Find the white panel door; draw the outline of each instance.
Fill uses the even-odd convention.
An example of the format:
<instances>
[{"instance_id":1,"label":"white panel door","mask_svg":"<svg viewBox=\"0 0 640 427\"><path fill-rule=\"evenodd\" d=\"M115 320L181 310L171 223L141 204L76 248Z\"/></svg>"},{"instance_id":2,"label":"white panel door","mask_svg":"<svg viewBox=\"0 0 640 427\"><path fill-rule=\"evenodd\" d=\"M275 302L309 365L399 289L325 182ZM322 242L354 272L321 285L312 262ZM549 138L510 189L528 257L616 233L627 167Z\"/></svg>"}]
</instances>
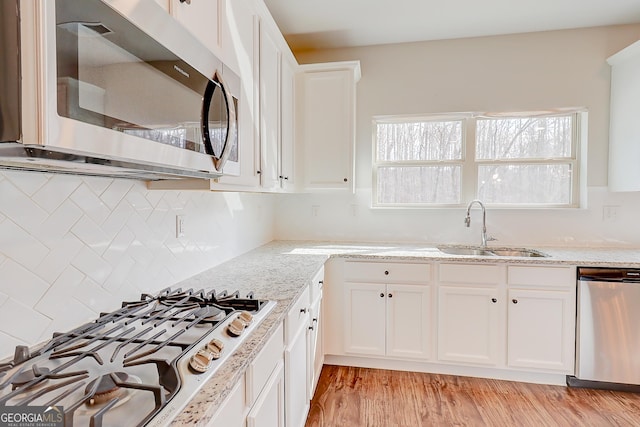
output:
<instances>
[{"instance_id":1,"label":"white panel door","mask_svg":"<svg viewBox=\"0 0 640 427\"><path fill-rule=\"evenodd\" d=\"M488 287L480 286L474 287L440 286L439 290L438 323L438 360L445 361L465 362L493 366L500 363L500 353L505 339L503 326L504 322L504 301L501 300L497 287Z\"/></svg>"},{"instance_id":2,"label":"white panel door","mask_svg":"<svg viewBox=\"0 0 640 427\"><path fill-rule=\"evenodd\" d=\"M547 291L512 289L508 291L508 337L507 345L508 365L514 367L536 368L569 373L573 373L575 333L574 329L575 307L573 292L565 291Z\"/></svg>"},{"instance_id":3,"label":"white panel door","mask_svg":"<svg viewBox=\"0 0 640 427\"><path fill-rule=\"evenodd\" d=\"M217 55L221 57L222 32L221 28L224 2L220 0L192 1L189 3L176 0L172 0L171 9L173 16L185 26L189 30L210 50Z\"/></svg>"},{"instance_id":4,"label":"white panel door","mask_svg":"<svg viewBox=\"0 0 640 427\"><path fill-rule=\"evenodd\" d=\"M352 70L331 71L308 72L302 75L302 106L303 118L301 131L304 147L304 182L306 190L323 189L352 189L353 165L355 84Z\"/></svg>"},{"instance_id":5,"label":"white panel door","mask_svg":"<svg viewBox=\"0 0 640 427\"><path fill-rule=\"evenodd\" d=\"M302 327L298 332L295 338L285 350L285 423L287 427L303 427L305 423L310 405L307 395L307 327Z\"/></svg>"},{"instance_id":6,"label":"white panel door","mask_svg":"<svg viewBox=\"0 0 640 427\"><path fill-rule=\"evenodd\" d=\"M295 70L296 64L292 63L283 56L281 66L281 143L280 172L279 176L283 188L292 190L295 186L295 166L294 162L295 158Z\"/></svg>"},{"instance_id":7,"label":"white panel door","mask_svg":"<svg viewBox=\"0 0 640 427\"><path fill-rule=\"evenodd\" d=\"M344 349L345 353L372 355L385 355L386 303L386 286L382 284L353 283L347 282L344 286Z\"/></svg>"},{"instance_id":8,"label":"white panel door","mask_svg":"<svg viewBox=\"0 0 640 427\"><path fill-rule=\"evenodd\" d=\"M247 416L247 427L285 427L285 422L284 410L285 404L284 379L283 364L280 362L268 381L264 389L253 407ZM226 427L226 424L219 424L220 427Z\"/></svg>"},{"instance_id":9,"label":"white panel door","mask_svg":"<svg viewBox=\"0 0 640 427\"><path fill-rule=\"evenodd\" d=\"M432 317L432 285L411 285L389 284L387 288L387 304L386 355L407 358L427 359L431 357L431 329L433 324Z\"/></svg>"},{"instance_id":10,"label":"white panel door","mask_svg":"<svg viewBox=\"0 0 640 427\"><path fill-rule=\"evenodd\" d=\"M281 136L280 121L280 75L281 53L276 42L266 29L264 25L260 25L259 83L260 109L260 132L261 154L261 184L264 189L275 190L280 188L279 172L280 168L280 140Z\"/></svg>"}]
</instances>

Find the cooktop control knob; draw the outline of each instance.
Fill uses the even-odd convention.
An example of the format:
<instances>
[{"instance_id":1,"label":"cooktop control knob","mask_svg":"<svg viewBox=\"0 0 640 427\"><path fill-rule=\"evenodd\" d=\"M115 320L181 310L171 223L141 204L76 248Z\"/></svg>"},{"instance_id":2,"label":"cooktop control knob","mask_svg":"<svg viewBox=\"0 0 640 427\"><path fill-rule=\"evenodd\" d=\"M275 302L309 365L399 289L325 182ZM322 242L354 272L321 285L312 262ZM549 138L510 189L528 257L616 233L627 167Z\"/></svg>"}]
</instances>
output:
<instances>
[{"instance_id":1,"label":"cooktop control knob","mask_svg":"<svg viewBox=\"0 0 640 427\"><path fill-rule=\"evenodd\" d=\"M236 337L240 336L244 330L244 329L246 325L240 318L236 318L231 322L227 328L229 335Z\"/></svg>"},{"instance_id":2,"label":"cooktop control knob","mask_svg":"<svg viewBox=\"0 0 640 427\"><path fill-rule=\"evenodd\" d=\"M191 358L189 362L191 369L197 373L202 373L206 372L211 364L213 357L212 353L206 349L201 349L195 354Z\"/></svg>"},{"instance_id":3,"label":"cooktop control knob","mask_svg":"<svg viewBox=\"0 0 640 427\"><path fill-rule=\"evenodd\" d=\"M239 319L244 322L246 326L250 325L253 320L253 315L250 313L246 311L242 311L238 316Z\"/></svg>"},{"instance_id":4,"label":"cooktop control knob","mask_svg":"<svg viewBox=\"0 0 640 427\"><path fill-rule=\"evenodd\" d=\"M213 338L207 345L207 350L212 354L212 358L215 360L219 359L223 350L224 346L223 342L216 338Z\"/></svg>"}]
</instances>

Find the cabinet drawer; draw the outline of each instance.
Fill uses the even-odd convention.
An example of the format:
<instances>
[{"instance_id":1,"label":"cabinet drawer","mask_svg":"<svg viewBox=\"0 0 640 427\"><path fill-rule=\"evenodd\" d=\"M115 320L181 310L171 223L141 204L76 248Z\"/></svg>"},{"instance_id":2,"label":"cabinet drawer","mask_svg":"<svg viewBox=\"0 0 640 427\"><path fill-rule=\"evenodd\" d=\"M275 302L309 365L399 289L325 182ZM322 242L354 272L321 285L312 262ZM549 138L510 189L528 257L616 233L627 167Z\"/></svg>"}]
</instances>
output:
<instances>
[{"instance_id":1,"label":"cabinet drawer","mask_svg":"<svg viewBox=\"0 0 640 427\"><path fill-rule=\"evenodd\" d=\"M574 267L557 267L519 266L508 266L508 285L533 286L556 287L564 287L569 288L575 286L576 278Z\"/></svg>"},{"instance_id":2,"label":"cabinet drawer","mask_svg":"<svg viewBox=\"0 0 640 427\"><path fill-rule=\"evenodd\" d=\"M345 262L345 280L353 282L403 283L425 283L431 280L431 264L409 263L369 262Z\"/></svg>"},{"instance_id":3,"label":"cabinet drawer","mask_svg":"<svg viewBox=\"0 0 640 427\"><path fill-rule=\"evenodd\" d=\"M441 264L439 270L440 282L478 284L493 284L501 281L501 273L502 269L496 265L474 264Z\"/></svg>"},{"instance_id":4,"label":"cabinet drawer","mask_svg":"<svg viewBox=\"0 0 640 427\"><path fill-rule=\"evenodd\" d=\"M310 294L309 287L307 286L292 308L289 311L285 320L285 346L288 346L294 339L300 328L306 328L308 325L310 298Z\"/></svg>"},{"instance_id":5,"label":"cabinet drawer","mask_svg":"<svg viewBox=\"0 0 640 427\"><path fill-rule=\"evenodd\" d=\"M246 394L249 408L261 392L278 363L282 361L284 348L283 341L283 327L281 323L274 335L270 338L258 355L250 365L246 375L247 389Z\"/></svg>"},{"instance_id":6,"label":"cabinet drawer","mask_svg":"<svg viewBox=\"0 0 640 427\"><path fill-rule=\"evenodd\" d=\"M310 301L313 302L321 295L323 287L324 281L324 266L314 276L311 282L310 287Z\"/></svg>"}]
</instances>

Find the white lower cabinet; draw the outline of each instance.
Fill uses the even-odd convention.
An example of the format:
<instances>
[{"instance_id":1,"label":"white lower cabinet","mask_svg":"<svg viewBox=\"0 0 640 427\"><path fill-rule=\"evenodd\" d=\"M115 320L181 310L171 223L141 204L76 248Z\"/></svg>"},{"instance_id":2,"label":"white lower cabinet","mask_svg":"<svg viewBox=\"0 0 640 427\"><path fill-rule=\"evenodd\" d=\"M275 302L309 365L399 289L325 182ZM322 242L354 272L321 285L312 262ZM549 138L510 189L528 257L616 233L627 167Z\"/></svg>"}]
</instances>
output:
<instances>
[{"instance_id":1,"label":"white lower cabinet","mask_svg":"<svg viewBox=\"0 0 640 427\"><path fill-rule=\"evenodd\" d=\"M432 285L428 283L430 279L430 264L380 264L364 262L346 262L345 273L349 280L360 279L368 282L345 282L343 286L344 291L344 353L364 355L396 357L418 359L427 359L431 357L431 342L433 323ZM398 283L388 283L393 281L413 282L412 284ZM378 280L384 283L370 283Z\"/></svg>"},{"instance_id":2,"label":"white lower cabinet","mask_svg":"<svg viewBox=\"0 0 640 427\"><path fill-rule=\"evenodd\" d=\"M307 335L309 323L310 291L308 286L289 311L285 320L285 349L284 353L285 373L285 419L287 427L300 427L304 426L310 405L307 395L307 346Z\"/></svg>"},{"instance_id":3,"label":"white lower cabinet","mask_svg":"<svg viewBox=\"0 0 640 427\"><path fill-rule=\"evenodd\" d=\"M209 423L207 423L207 427L217 427L221 426L230 427L243 427L247 424L245 421L246 417L245 382L243 377L243 380L238 382L220 408Z\"/></svg>"},{"instance_id":4,"label":"white lower cabinet","mask_svg":"<svg viewBox=\"0 0 640 427\"><path fill-rule=\"evenodd\" d=\"M427 363L412 366L437 372L561 383L565 375L574 373L576 280L575 266L523 264L503 262L435 262L430 265L436 270L432 279L428 268L421 272L420 262L411 264L369 261L332 260L329 264L324 299L327 303L325 322L328 326L325 336L326 358L332 363L385 368L404 369L392 359Z\"/></svg>"},{"instance_id":5,"label":"white lower cabinet","mask_svg":"<svg viewBox=\"0 0 640 427\"><path fill-rule=\"evenodd\" d=\"M284 427L284 413L285 409L283 365L284 339L282 323L265 344L260 352L250 364L241 381L239 381L213 418L207 425L211 427L247 427Z\"/></svg>"},{"instance_id":6,"label":"white lower cabinet","mask_svg":"<svg viewBox=\"0 0 640 427\"><path fill-rule=\"evenodd\" d=\"M324 283L324 266L314 277L311 282L310 293L311 304L310 309L310 321L308 329L307 368L307 398L310 402L313 397L324 362L323 327L322 303Z\"/></svg>"},{"instance_id":7,"label":"white lower cabinet","mask_svg":"<svg viewBox=\"0 0 640 427\"><path fill-rule=\"evenodd\" d=\"M495 366L500 363L500 344L503 334L503 318L502 314L504 302L499 296L498 287L475 287L439 286L438 349L438 359L442 361L464 362Z\"/></svg>"},{"instance_id":8,"label":"white lower cabinet","mask_svg":"<svg viewBox=\"0 0 640 427\"><path fill-rule=\"evenodd\" d=\"M507 338L507 366L518 368L528 368L572 374L574 369L575 341L575 267L544 267L508 266L508 284L507 317L508 321Z\"/></svg>"},{"instance_id":9,"label":"white lower cabinet","mask_svg":"<svg viewBox=\"0 0 640 427\"><path fill-rule=\"evenodd\" d=\"M280 361L268 381L263 392L255 403L252 409L247 416L247 427L285 427L284 408L285 404L284 387L284 372L282 360ZM226 426L226 424L221 424L221 426Z\"/></svg>"}]
</instances>

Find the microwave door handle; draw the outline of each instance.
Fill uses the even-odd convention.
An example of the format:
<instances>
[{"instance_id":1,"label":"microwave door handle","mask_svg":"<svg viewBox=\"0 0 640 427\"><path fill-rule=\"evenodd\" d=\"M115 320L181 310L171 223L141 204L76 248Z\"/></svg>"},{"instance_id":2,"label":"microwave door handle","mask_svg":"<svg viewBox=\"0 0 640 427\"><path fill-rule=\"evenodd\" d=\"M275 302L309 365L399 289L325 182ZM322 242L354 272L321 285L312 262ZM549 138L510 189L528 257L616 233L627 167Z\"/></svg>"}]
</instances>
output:
<instances>
[{"instance_id":1,"label":"microwave door handle","mask_svg":"<svg viewBox=\"0 0 640 427\"><path fill-rule=\"evenodd\" d=\"M212 155L214 166L217 171L221 171L229 156L233 147L232 141L235 140L237 133L236 111L232 95L225 84L220 72L216 71L213 78L214 82L210 82L205 93L202 118L203 124L203 129L205 145L208 154ZM214 154L209 135L208 114L210 103L216 88L218 85L222 93L225 101L227 113L227 129L226 136L222 151L218 157L215 153Z\"/></svg>"}]
</instances>

